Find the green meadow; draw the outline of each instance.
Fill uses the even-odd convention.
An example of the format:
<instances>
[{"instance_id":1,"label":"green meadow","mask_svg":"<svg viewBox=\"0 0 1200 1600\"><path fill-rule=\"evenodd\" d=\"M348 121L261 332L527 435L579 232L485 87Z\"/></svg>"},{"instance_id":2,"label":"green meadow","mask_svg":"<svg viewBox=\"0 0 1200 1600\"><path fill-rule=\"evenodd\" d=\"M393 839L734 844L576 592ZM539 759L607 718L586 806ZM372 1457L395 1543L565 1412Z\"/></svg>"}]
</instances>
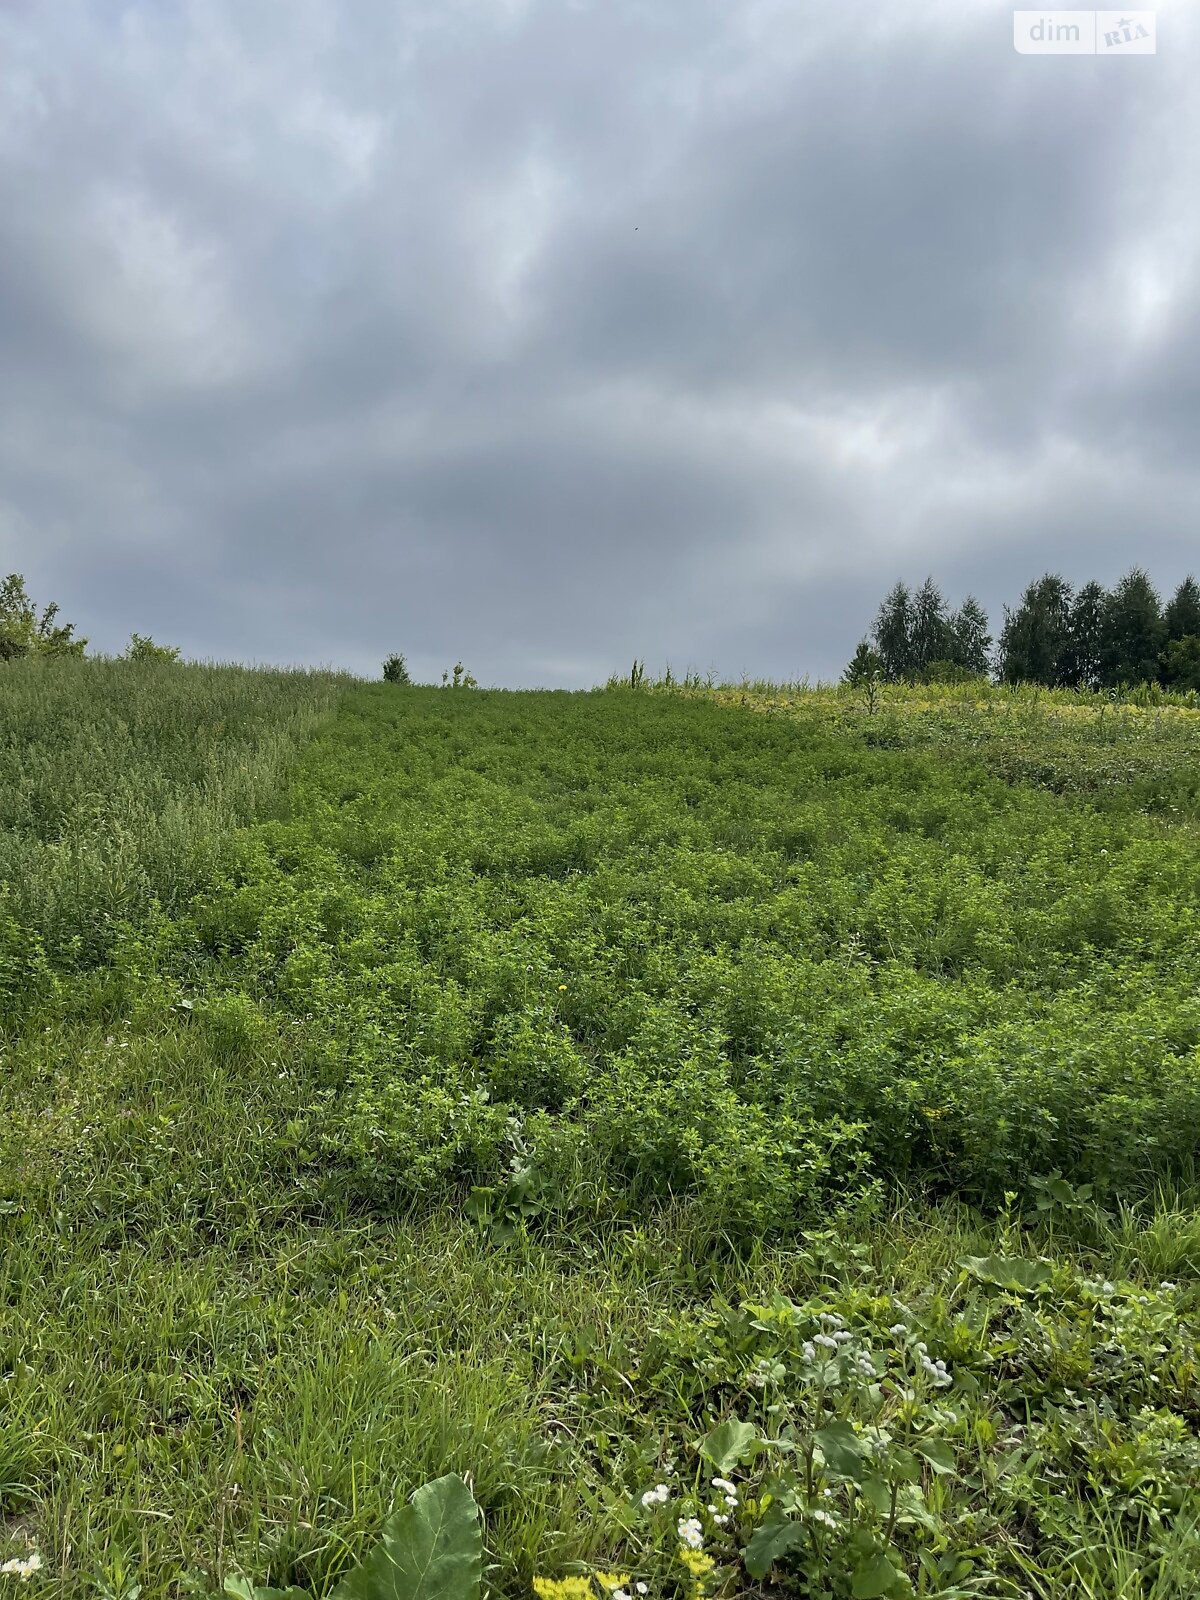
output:
<instances>
[{"instance_id":1,"label":"green meadow","mask_svg":"<svg viewBox=\"0 0 1200 1600\"><path fill-rule=\"evenodd\" d=\"M365 685L339 676L167 664L29 660L0 667L0 1570L32 1594L120 1600L242 1592L239 1581L326 1596L374 1544L386 1516L429 1479L461 1473L482 1512L486 1589L496 1596L742 1596L1181 1600L1200 1591L1200 1188L1200 713L1193 696L1112 696L978 687L869 690L661 684L564 694Z\"/></svg>"}]
</instances>

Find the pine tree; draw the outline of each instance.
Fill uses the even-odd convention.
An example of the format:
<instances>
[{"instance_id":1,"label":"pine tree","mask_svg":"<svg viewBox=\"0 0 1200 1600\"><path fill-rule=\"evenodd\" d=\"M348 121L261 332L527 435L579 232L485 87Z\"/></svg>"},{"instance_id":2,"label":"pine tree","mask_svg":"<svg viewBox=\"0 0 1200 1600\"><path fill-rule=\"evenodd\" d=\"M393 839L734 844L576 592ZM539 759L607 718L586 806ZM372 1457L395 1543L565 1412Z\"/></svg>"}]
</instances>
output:
<instances>
[{"instance_id":1,"label":"pine tree","mask_svg":"<svg viewBox=\"0 0 1200 1600\"><path fill-rule=\"evenodd\" d=\"M1192 636L1200 638L1200 585L1190 573L1181 583L1166 608L1164 619L1167 640L1172 641Z\"/></svg>"},{"instance_id":2,"label":"pine tree","mask_svg":"<svg viewBox=\"0 0 1200 1600\"><path fill-rule=\"evenodd\" d=\"M945 597L930 575L913 598L912 612L910 673L920 675L926 673L934 662L950 660L953 647L953 636L949 611Z\"/></svg>"},{"instance_id":3,"label":"pine tree","mask_svg":"<svg viewBox=\"0 0 1200 1600\"><path fill-rule=\"evenodd\" d=\"M858 645L854 656L843 673L842 682L853 687L858 687L880 678L883 674L883 663L876 651L872 649L867 641L863 640Z\"/></svg>"},{"instance_id":4,"label":"pine tree","mask_svg":"<svg viewBox=\"0 0 1200 1600\"><path fill-rule=\"evenodd\" d=\"M982 606L974 596L968 595L959 608L950 618L950 661L974 676L985 676L989 670L992 639L988 629L988 618Z\"/></svg>"},{"instance_id":5,"label":"pine tree","mask_svg":"<svg viewBox=\"0 0 1200 1600\"><path fill-rule=\"evenodd\" d=\"M875 621L872 635L877 653L883 664L884 674L889 681L897 681L908 675L913 667L912 629L913 625L912 602L907 586L899 580L880 605Z\"/></svg>"},{"instance_id":6,"label":"pine tree","mask_svg":"<svg viewBox=\"0 0 1200 1600\"><path fill-rule=\"evenodd\" d=\"M1109 687L1157 681L1160 669L1159 657L1167 636L1160 599L1144 569L1134 568L1118 582L1107 598L1102 624L1101 669L1103 683Z\"/></svg>"}]
</instances>

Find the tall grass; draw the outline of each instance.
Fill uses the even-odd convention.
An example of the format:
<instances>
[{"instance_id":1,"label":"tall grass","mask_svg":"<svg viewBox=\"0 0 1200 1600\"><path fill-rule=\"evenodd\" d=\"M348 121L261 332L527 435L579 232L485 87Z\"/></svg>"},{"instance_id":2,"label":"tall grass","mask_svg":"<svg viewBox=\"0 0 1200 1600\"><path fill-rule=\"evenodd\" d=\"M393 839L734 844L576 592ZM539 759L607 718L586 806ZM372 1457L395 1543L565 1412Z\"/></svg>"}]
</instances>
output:
<instances>
[{"instance_id":1,"label":"tall grass","mask_svg":"<svg viewBox=\"0 0 1200 1600\"><path fill-rule=\"evenodd\" d=\"M168 911L178 907L213 868L222 837L232 828L268 807L292 752L333 704L345 679L328 672L257 670L215 665L137 664L117 661L33 660L5 664L0 673L0 911L39 937L52 960L63 965L90 964L109 951L117 924L139 918L155 901Z\"/></svg>"}]
</instances>

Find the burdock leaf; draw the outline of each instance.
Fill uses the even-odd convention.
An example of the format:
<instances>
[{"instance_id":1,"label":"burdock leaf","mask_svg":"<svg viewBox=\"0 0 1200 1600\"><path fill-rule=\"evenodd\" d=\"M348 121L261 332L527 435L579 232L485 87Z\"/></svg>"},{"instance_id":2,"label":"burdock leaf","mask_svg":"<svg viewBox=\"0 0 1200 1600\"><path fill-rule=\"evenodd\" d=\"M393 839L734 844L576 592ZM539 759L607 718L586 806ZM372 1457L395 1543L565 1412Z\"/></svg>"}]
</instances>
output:
<instances>
[{"instance_id":1,"label":"burdock leaf","mask_svg":"<svg viewBox=\"0 0 1200 1600\"><path fill-rule=\"evenodd\" d=\"M331 1600L476 1600L482 1579L483 1547L479 1510L467 1485L459 1475L448 1475L418 1488L410 1503L387 1519L379 1545L335 1589Z\"/></svg>"},{"instance_id":2,"label":"burdock leaf","mask_svg":"<svg viewBox=\"0 0 1200 1600\"><path fill-rule=\"evenodd\" d=\"M736 1465L753 1453L758 1441L757 1429L752 1425L731 1417L718 1425L707 1434L698 1447L701 1455L714 1465L720 1474L726 1474Z\"/></svg>"},{"instance_id":3,"label":"burdock leaf","mask_svg":"<svg viewBox=\"0 0 1200 1600\"><path fill-rule=\"evenodd\" d=\"M991 1255L987 1257L964 1257L960 1264L967 1273L983 1282L1013 1291L1028 1293L1035 1292L1052 1278L1052 1267L1045 1262Z\"/></svg>"}]
</instances>

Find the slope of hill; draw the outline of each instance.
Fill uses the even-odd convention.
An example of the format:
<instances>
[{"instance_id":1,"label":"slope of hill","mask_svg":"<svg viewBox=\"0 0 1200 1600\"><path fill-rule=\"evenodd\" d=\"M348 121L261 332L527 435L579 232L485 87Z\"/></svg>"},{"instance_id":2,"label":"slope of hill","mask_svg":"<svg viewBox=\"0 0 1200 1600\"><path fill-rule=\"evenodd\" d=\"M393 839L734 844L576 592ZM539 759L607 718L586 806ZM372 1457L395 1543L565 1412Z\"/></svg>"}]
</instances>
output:
<instances>
[{"instance_id":1,"label":"slope of hill","mask_svg":"<svg viewBox=\"0 0 1200 1600\"><path fill-rule=\"evenodd\" d=\"M1200 952L1195 711L1004 696L735 692L528 694L359 686L324 678L66 663L0 675L4 773L0 1124L0 1507L13 1553L36 1545L56 1594L158 1595L217 1586L233 1572L324 1593L414 1484L451 1470L471 1474L484 1515L495 1592L527 1595L533 1575L617 1570L655 1595L754 1592L785 1579L799 1595L1193 1593L1198 1470L1200 1221L1193 1182L1200 1125Z\"/></svg>"}]
</instances>

